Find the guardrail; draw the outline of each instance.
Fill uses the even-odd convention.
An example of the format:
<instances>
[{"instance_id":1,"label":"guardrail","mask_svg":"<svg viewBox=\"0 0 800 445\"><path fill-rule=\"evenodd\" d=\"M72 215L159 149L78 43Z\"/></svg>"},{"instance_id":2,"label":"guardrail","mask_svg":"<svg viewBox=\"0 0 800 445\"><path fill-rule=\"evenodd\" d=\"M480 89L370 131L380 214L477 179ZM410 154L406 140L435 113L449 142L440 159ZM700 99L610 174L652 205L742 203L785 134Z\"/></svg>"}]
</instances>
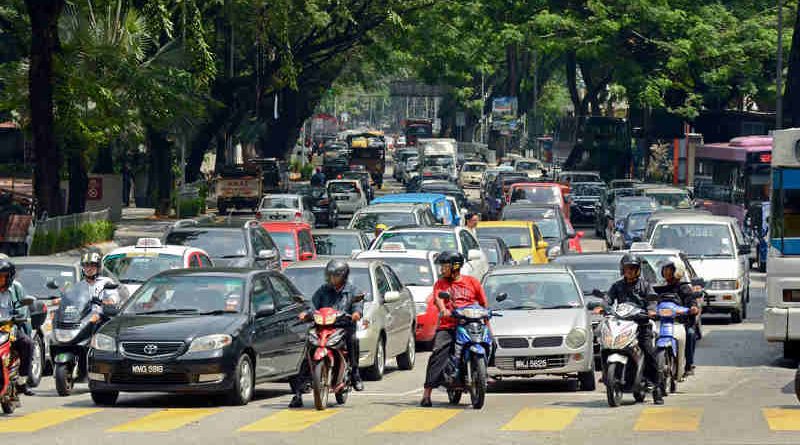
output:
<instances>
[{"instance_id":1,"label":"guardrail","mask_svg":"<svg viewBox=\"0 0 800 445\"><path fill-rule=\"evenodd\" d=\"M110 219L111 209L107 208L103 210L66 215L44 219L34 222L33 230L29 231L30 237L27 244L29 247L28 254L35 255L45 255L80 247L89 244L110 240L113 236L114 227Z\"/></svg>"}]
</instances>

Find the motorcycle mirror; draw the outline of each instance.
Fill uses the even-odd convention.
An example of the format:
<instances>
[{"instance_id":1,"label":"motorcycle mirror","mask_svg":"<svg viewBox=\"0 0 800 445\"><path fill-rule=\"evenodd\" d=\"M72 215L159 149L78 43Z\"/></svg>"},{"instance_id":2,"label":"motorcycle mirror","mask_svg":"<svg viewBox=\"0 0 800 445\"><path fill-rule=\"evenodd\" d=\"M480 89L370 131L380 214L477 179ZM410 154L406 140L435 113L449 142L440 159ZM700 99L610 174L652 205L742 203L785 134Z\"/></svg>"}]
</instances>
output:
<instances>
[{"instance_id":1,"label":"motorcycle mirror","mask_svg":"<svg viewBox=\"0 0 800 445\"><path fill-rule=\"evenodd\" d=\"M48 289L55 290L59 289L59 287L55 280L49 280L46 284L46 286Z\"/></svg>"},{"instance_id":2,"label":"motorcycle mirror","mask_svg":"<svg viewBox=\"0 0 800 445\"><path fill-rule=\"evenodd\" d=\"M602 298L604 294L603 293L603 292L596 288L592 290L591 295L592 295L598 298Z\"/></svg>"},{"instance_id":3,"label":"motorcycle mirror","mask_svg":"<svg viewBox=\"0 0 800 445\"><path fill-rule=\"evenodd\" d=\"M298 304L301 304L305 302L305 299L300 295L294 295L292 298L293 301Z\"/></svg>"},{"instance_id":4,"label":"motorcycle mirror","mask_svg":"<svg viewBox=\"0 0 800 445\"><path fill-rule=\"evenodd\" d=\"M508 298L508 294L504 292L497 294L495 298L496 302L500 302L504 301Z\"/></svg>"},{"instance_id":5,"label":"motorcycle mirror","mask_svg":"<svg viewBox=\"0 0 800 445\"><path fill-rule=\"evenodd\" d=\"M691 281L692 286L696 286L705 287L705 281L703 278L697 277L698 278L693 278Z\"/></svg>"},{"instance_id":6,"label":"motorcycle mirror","mask_svg":"<svg viewBox=\"0 0 800 445\"><path fill-rule=\"evenodd\" d=\"M112 282L106 282L103 288L109 290L117 289L119 286L119 284Z\"/></svg>"},{"instance_id":7,"label":"motorcycle mirror","mask_svg":"<svg viewBox=\"0 0 800 445\"><path fill-rule=\"evenodd\" d=\"M119 308L115 305L107 305L103 307L103 314L110 317L113 317L119 314Z\"/></svg>"},{"instance_id":8,"label":"motorcycle mirror","mask_svg":"<svg viewBox=\"0 0 800 445\"><path fill-rule=\"evenodd\" d=\"M438 297L444 300L447 300L451 298L451 296L449 292L443 291L441 292L439 292Z\"/></svg>"},{"instance_id":9,"label":"motorcycle mirror","mask_svg":"<svg viewBox=\"0 0 800 445\"><path fill-rule=\"evenodd\" d=\"M365 294L362 293L355 296L354 295L353 302L355 303L357 303L365 300Z\"/></svg>"}]
</instances>

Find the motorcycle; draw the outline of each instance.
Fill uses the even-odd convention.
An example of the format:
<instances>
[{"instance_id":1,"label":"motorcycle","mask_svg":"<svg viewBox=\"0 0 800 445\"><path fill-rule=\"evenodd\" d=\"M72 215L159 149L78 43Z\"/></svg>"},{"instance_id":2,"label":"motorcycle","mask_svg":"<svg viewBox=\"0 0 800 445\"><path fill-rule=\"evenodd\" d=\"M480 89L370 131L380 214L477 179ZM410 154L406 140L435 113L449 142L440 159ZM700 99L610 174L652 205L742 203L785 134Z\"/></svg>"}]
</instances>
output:
<instances>
[{"instance_id":1,"label":"motorcycle","mask_svg":"<svg viewBox=\"0 0 800 445\"><path fill-rule=\"evenodd\" d=\"M458 323L455 341L457 346L461 347L461 355L458 359L458 379L454 380L448 379L446 387L450 404L455 405L459 404L464 390L469 391L472 405L474 409L480 409L484 406L487 389L487 371L493 346L493 342L488 327L488 320L502 315L478 305L472 305L455 309L451 313ZM499 302L504 301L508 294L502 293L496 296L495 300ZM450 299L449 292L441 292L437 295L444 300Z\"/></svg>"},{"instance_id":2,"label":"motorcycle","mask_svg":"<svg viewBox=\"0 0 800 445\"><path fill-rule=\"evenodd\" d=\"M56 389L59 396L69 396L72 392L75 383L86 380L88 364L87 357L91 338L94 334L110 317L112 311L106 312L104 305L99 296L102 291L116 289L120 285L110 282L106 283L102 288L93 287L81 281L65 292L60 298L60 304L53 321L54 335L54 341L50 348L54 366L54 377ZM52 288L49 282L47 287Z\"/></svg>"},{"instance_id":3,"label":"motorcycle","mask_svg":"<svg viewBox=\"0 0 800 445\"><path fill-rule=\"evenodd\" d=\"M601 345L601 354L604 366L603 378L606 388L608 405L615 408L621 404L624 393L632 393L636 402L643 402L647 391L646 382L643 376L644 366L644 352L639 346L637 333L640 325L650 325L650 320L646 311L636 306L626 303L622 303L611 309L602 322L599 329Z\"/></svg>"},{"instance_id":4,"label":"motorcycle","mask_svg":"<svg viewBox=\"0 0 800 445\"><path fill-rule=\"evenodd\" d=\"M20 364L19 358L12 347L13 343L16 339L18 329L22 329L27 319L18 314L17 307L10 310L0 310L0 363L2 363L2 387L0 390L0 405L4 414L11 414L21 405L17 385L18 372ZM30 306L34 304L35 298L29 296L23 298L21 302L23 306Z\"/></svg>"},{"instance_id":5,"label":"motorcycle","mask_svg":"<svg viewBox=\"0 0 800 445\"><path fill-rule=\"evenodd\" d=\"M661 294L656 310L659 322L658 335L656 342L656 355L658 366L662 373L662 394L667 395L676 391L677 382L683 380L686 364L685 350L686 346L686 332L678 319L688 314L689 309L677 303L678 299L676 294Z\"/></svg>"},{"instance_id":6,"label":"motorcycle","mask_svg":"<svg viewBox=\"0 0 800 445\"><path fill-rule=\"evenodd\" d=\"M311 375L311 384L316 410L323 410L327 408L330 391L334 393L337 403L341 405L345 403L352 388L351 375L351 368L345 338L347 325L351 323L350 315L331 308L321 308L313 313L314 325L308 333L308 343L314 348L307 348L307 358Z\"/></svg>"}]
</instances>

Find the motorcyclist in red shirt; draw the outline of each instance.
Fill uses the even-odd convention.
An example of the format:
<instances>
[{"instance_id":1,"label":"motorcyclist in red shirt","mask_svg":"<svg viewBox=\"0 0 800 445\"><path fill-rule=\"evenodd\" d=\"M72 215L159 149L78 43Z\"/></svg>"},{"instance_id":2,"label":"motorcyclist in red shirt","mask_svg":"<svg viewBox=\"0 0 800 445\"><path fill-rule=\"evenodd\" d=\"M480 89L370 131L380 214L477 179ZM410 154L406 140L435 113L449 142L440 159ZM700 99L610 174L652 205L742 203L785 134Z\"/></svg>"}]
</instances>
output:
<instances>
[{"instance_id":1,"label":"motorcyclist in red shirt","mask_svg":"<svg viewBox=\"0 0 800 445\"><path fill-rule=\"evenodd\" d=\"M435 284L433 290L433 301L440 313L440 323L433 341L433 351L429 359L426 374L426 378L421 406L426 407L431 406L431 395L433 389L445 383L445 374L453 368L452 363L459 358L460 351L454 351L456 320L451 316L451 311L457 308L478 304L484 307L488 306L486 295L479 281L471 276L461 275L460 270L464 263L464 256L458 252L446 251L437 256L436 263L440 265L440 277ZM439 298L439 292L446 292L450 294L450 298L446 299Z\"/></svg>"}]
</instances>

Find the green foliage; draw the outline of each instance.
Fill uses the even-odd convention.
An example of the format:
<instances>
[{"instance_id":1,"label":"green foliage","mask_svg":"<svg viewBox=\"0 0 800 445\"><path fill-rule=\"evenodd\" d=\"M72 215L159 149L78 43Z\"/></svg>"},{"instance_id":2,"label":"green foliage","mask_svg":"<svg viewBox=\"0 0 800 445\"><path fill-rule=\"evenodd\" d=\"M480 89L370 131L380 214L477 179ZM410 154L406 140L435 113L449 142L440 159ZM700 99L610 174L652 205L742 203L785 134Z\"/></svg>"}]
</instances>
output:
<instances>
[{"instance_id":1,"label":"green foliage","mask_svg":"<svg viewBox=\"0 0 800 445\"><path fill-rule=\"evenodd\" d=\"M69 227L64 229L59 232L53 231L41 232L37 231L33 239L30 251L32 255L48 255L73 249L100 242L112 240L115 229L113 223L105 220L92 223L85 223L75 227Z\"/></svg>"}]
</instances>

